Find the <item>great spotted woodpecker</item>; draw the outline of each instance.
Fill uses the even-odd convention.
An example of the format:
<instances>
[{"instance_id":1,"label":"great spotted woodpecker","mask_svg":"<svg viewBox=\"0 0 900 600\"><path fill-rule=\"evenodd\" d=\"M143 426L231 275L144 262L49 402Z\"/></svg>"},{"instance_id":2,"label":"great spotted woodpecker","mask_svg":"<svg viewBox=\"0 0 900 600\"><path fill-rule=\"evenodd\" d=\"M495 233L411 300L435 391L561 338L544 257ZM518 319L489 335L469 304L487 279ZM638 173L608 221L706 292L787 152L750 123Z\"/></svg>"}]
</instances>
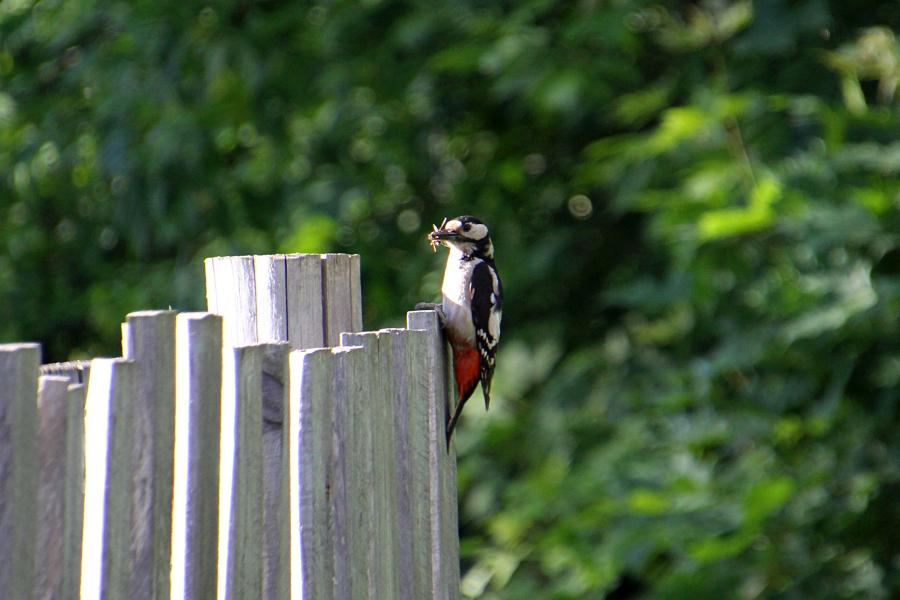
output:
<instances>
[{"instance_id":1,"label":"great spotted woodpecker","mask_svg":"<svg viewBox=\"0 0 900 600\"><path fill-rule=\"evenodd\" d=\"M442 244L450 249L443 278L441 311L444 328L452 348L454 373L458 400L456 408L447 425L447 441L448 445L464 405L481 381L486 410L490 403L490 388L495 366L495 357L500 335L503 294L501 281L494 260L494 249L487 226L473 216L460 216L443 223L427 236L433 247Z\"/></svg>"}]
</instances>

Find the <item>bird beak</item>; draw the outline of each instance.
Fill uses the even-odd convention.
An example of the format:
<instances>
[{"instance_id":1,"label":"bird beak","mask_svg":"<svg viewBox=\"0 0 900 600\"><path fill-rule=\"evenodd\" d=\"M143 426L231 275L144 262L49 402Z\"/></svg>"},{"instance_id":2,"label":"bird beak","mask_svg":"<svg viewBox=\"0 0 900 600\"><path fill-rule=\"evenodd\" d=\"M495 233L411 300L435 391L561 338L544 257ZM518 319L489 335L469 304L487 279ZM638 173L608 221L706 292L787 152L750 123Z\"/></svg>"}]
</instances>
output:
<instances>
[{"instance_id":1,"label":"bird beak","mask_svg":"<svg viewBox=\"0 0 900 600\"><path fill-rule=\"evenodd\" d=\"M428 241L433 243L433 244L444 241L449 241L457 239L461 237L457 231L445 229L447 221L445 217L440 227L433 225L433 231L429 233L427 237Z\"/></svg>"},{"instance_id":2,"label":"bird beak","mask_svg":"<svg viewBox=\"0 0 900 600\"><path fill-rule=\"evenodd\" d=\"M456 240L461 238L461 236L458 232L441 229L436 229L428 234L428 240L437 242L444 241L449 241Z\"/></svg>"}]
</instances>

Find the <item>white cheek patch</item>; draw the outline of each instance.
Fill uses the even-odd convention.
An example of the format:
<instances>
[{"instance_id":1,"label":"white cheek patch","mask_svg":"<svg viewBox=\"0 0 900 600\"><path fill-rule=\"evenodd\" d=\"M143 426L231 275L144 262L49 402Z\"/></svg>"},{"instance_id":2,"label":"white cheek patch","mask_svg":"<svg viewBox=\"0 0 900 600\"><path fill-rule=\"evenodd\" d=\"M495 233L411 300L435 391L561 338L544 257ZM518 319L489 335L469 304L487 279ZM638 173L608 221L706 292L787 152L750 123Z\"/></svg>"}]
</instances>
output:
<instances>
[{"instance_id":1,"label":"white cheek patch","mask_svg":"<svg viewBox=\"0 0 900 600\"><path fill-rule=\"evenodd\" d=\"M471 239L478 240L485 238L488 234L488 230L486 226L482 224L471 224L469 231L464 234L467 237Z\"/></svg>"}]
</instances>

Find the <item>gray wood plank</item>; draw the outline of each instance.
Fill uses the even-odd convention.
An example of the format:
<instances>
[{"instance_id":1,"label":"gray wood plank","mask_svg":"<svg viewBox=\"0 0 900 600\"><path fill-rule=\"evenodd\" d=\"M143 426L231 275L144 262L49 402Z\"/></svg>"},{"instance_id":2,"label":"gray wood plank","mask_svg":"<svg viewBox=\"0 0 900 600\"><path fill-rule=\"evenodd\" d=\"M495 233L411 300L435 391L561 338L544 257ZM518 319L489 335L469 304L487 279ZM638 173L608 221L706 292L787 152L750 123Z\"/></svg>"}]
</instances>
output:
<instances>
[{"instance_id":1,"label":"gray wood plank","mask_svg":"<svg viewBox=\"0 0 900 600\"><path fill-rule=\"evenodd\" d=\"M285 398L288 381L288 356L291 346L286 343L264 345L264 354L262 380L262 432L264 498L263 496L263 598L272 599L279 597L279 592L287 589L282 577L282 570L289 568L288 559L283 560L282 543L288 544L288 537L282 535L288 527L289 517L283 502L282 488L287 486L287 477L284 468L284 422Z\"/></svg>"},{"instance_id":2,"label":"gray wood plank","mask_svg":"<svg viewBox=\"0 0 900 600\"><path fill-rule=\"evenodd\" d=\"M285 256L286 266L287 315L288 339L294 349L320 348L325 346L323 307L322 260L319 254L291 254Z\"/></svg>"},{"instance_id":3,"label":"gray wood plank","mask_svg":"<svg viewBox=\"0 0 900 600\"><path fill-rule=\"evenodd\" d=\"M132 512L131 589L134 598L153 598L164 600L170 596L171 519L174 449L175 411L175 311L139 311L127 315L127 335L123 340L123 356L134 361L135 395L132 399L134 412L135 434L132 461L134 479Z\"/></svg>"},{"instance_id":4,"label":"gray wood plank","mask_svg":"<svg viewBox=\"0 0 900 600\"><path fill-rule=\"evenodd\" d=\"M209 599L216 597L216 550L218 538L218 512L220 397L222 388L222 317L208 313L181 313L176 318L176 350L175 445L171 597L176 598Z\"/></svg>"},{"instance_id":5,"label":"gray wood plank","mask_svg":"<svg viewBox=\"0 0 900 600\"><path fill-rule=\"evenodd\" d=\"M219 294L217 289L216 270L216 262L219 257L212 257L204 259L204 266L207 307L208 312L221 315L223 311L219 305Z\"/></svg>"},{"instance_id":6,"label":"gray wood plank","mask_svg":"<svg viewBox=\"0 0 900 600\"><path fill-rule=\"evenodd\" d=\"M87 394L85 412L85 499L80 597L86 600L131 598L129 568L131 561L131 520L133 479L132 456L134 437L133 399L136 393L134 363L125 359L93 359L91 367L91 379Z\"/></svg>"},{"instance_id":7,"label":"gray wood plank","mask_svg":"<svg viewBox=\"0 0 900 600\"><path fill-rule=\"evenodd\" d=\"M253 255L254 267L257 319L257 341L262 342L288 341L287 319L288 319L286 279L286 265L284 255Z\"/></svg>"},{"instance_id":8,"label":"gray wood plank","mask_svg":"<svg viewBox=\"0 0 900 600\"><path fill-rule=\"evenodd\" d=\"M84 454L85 404L85 385L81 383L74 384L70 383L67 388L66 441L66 452L63 533L63 570L62 593L60 597L66 600L76 600L79 596L81 567L84 503L85 465Z\"/></svg>"},{"instance_id":9,"label":"gray wood plank","mask_svg":"<svg viewBox=\"0 0 900 600\"><path fill-rule=\"evenodd\" d=\"M434 311L413 311L408 313L407 320L409 329L425 331L427 336L425 351L427 371L431 376L428 380L428 396L430 485L432 548L431 554L434 591L433 597L443 600L459 598L459 550L457 488L455 450L446 448L446 425L452 410L453 396L450 389L447 346L441 331L437 315Z\"/></svg>"},{"instance_id":10,"label":"gray wood plank","mask_svg":"<svg viewBox=\"0 0 900 600\"><path fill-rule=\"evenodd\" d=\"M34 586L37 504L34 500L38 492L38 438L39 424L37 397L38 376L40 364L40 348L38 344L2 344L0 348L0 449L0 598L27 598Z\"/></svg>"},{"instance_id":11,"label":"gray wood plank","mask_svg":"<svg viewBox=\"0 0 900 600\"><path fill-rule=\"evenodd\" d=\"M347 254L322 254L323 307L325 330L325 344L331 347L340 345L340 333L354 331L353 307L355 302L353 298L353 290L350 284L351 278L351 257Z\"/></svg>"},{"instance_id":12,"label":"gray wood plank","mask_svg":"<svg viewBox=\"0 0 900 600\"><path fill-rule=\"evenodd\" d=\"M393 377L391 369L392 351L390 334L382 332L363 332L342 334L342 344L362 346L368 365L367 370L370 375L368 386L364 391L364 400L370 412L371 459L368 467L372 474L362 473L363 477L371 476L372 484L369 502L373 515L368 553L373 567L372 587L368 595L369 599L397 598L399 584L397 563L398 527L396 516L397 474L394 444L395 430L393 395Z\"/></svg>"},{"instance_id":13,"label":"gray wood plank","mask_svg":"<svg viewBox=\"0 0 900 600\"><path fill-rule=\"evenodd\" d=\"M363 312L361 286L361 263L359 254L350 254L350 287L351 309L351 329L348 331L355 332L362 331L363 327Z\"/></svg>"},{"instance_id":14,"label":"gray wood plank","mask_svg":"<svg viewBox=\"0 0 900 600\"><path fill-rule=\"evenodd\" d=\"M207 288L207 305L209 311L224 316L224 336L225 344L232 346L257 343L257 329L256 280L254 268L254 256L234 256L232 257L216 257L205 260L207 271L212 270L212 277L207 273L207 286L212 279L214 289Z\"/></svg>"},{"instance_id":15,"label":"gray wood plank","mask_svg":"<svg viewBox=\"0 0 900 600\"><path fill-rule=\"evenodd\" d=\"M364 405L365 374L368 366L362 347L341 346L333 349L335 355L333 412L332 497L333 532L335 539L335 598L365 598L372 587L373 570L369 561L369 546L373 514L368 499L371 489L371 476L367 477L366 472L371 470L371 437L368 432L371 423Z\"/></svg>"},{"instance_id":16,"label":"gray wood plank","mask_svg":"<svg viewBox=\"0 0 900 600\"><path fill-rule=\"evenodd\" d=\"M290 356L290 391L288 397L288 447L290 474L291 591L293 597L326 600L333 598L333 543L329 528L329 491L331 487L331 462L332 434L330 422L334 356L328 349L293 351Z\"/></svg>"},{"instance_id":17,"label":"gray wood plank","mask_svg":"<svg viewBox=\"0 0 900 600\"><path fill-rule=\"evenodd\" d=\"M344 354L342 367L346 375L345 414L347 494L348 547L352 584L358 598L374 598L379 597L375 574L376 565L375 520L374 488L373 441L374 404L371 397L371 389L377 375L377 347L354 346L349 339L367 334L345 333L341 337L342 347L356 347L356 351ZM369 338L376 342L377 338Z\"/></svg>"},{"instance_id":18,"label":"gray wood plank","mask_svg":"<svg viewBox=\"0 0 900 600\"><path fill-rule=\"evenodd\" d=\"M220 600L262 597L263 515L263 498L262 397L262 367L265 349L262 345L225 348L223 355L223 382L220 478L218 596Z\"/></svg>"},{"instance_id":19,"label":"gray wood plank","mask_svg":"<svg viewBox=\"0 0 900 600\"><path fill-rule=\"evenodd\" d=\"M430 456L433 441L430 435L430 418L429 411L430 381L435 375L428 361L428 332L421 330L409 330L407 340L408 398L406 416L407 420L410 510L413 565L412 563L414 598L433 598L436 590L432 550L431 507L433 503L430 481Z\"/></svg>"},{"instance_id":20,"label":"gray wood plank","mask_svg":"<svg viewBox=\"0 0 900 600\"><path fill-rule=\"evenodd\" d=\"M348 507L350 499L348 494L349 460L349 413L351 408L349 399L347 357L351 349L346 347L337 347L332 350L334 356L331 429L332 433L331 472L332 476L329 517L329 529L333 538L334 564L334 597L338 599L345 598L355 598L354 594L363 591L354 589L354 570L353 559L350 552L350 522Z\"/></svg>"},{"instance_id":21,"label":"gray wood plank","mask_svg":"<svg viewBox=\"0 0 900 600\"><path fill-rule=\"evenodd\" d=\"M38 513L37 524L37 545L35 558L41 566L36 572L34 598L57 598L61 597L64 565L64 530L67 436L68 419L69 381L67 377L43 376L39 380L38 394L39 422L38 444L39 448L39 488L37 498Z\"/></svg>"},{"instance_id":22,"label":"gray wood plank","mask_svg":"<svg viewBox=\"0 0 900 600\"><path fill-rule=\"evenodd\" d=\"M394 442L394 455L396 475L396 501L397 553L395 557L399 571L399 584L397 598L408 599L416 598L414 586L414 564L412 536L411 483L409 448L409 432L407 414L409 410L409 371L407 355L407 344L409 332L404 329L384 329L381 333L389 336L391 347L390 369L393 377L392 400L393 404L395 433Z\"/></svg>"}]
</instances>

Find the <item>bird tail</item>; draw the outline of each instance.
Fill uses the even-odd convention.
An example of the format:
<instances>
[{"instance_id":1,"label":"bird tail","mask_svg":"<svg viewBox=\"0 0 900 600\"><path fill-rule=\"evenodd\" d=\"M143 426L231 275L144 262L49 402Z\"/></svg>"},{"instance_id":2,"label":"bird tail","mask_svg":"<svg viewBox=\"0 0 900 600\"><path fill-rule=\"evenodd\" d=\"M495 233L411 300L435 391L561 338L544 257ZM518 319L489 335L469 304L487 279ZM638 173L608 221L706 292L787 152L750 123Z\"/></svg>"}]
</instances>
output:
<instances>
[{"instance_id":1,"label":"bird tail","mask_svg":"<svg viewBox=\"0 0 900 600\"><path fill-rule=\"evenodd\" d=\"M455 409L453 414L448 423L446 436L447 448L448 453L449 453L452 436L454 430L459 419L461 415L462 409L465 403L464 401L458 403Z\"/></svg>"}]
</instances>

